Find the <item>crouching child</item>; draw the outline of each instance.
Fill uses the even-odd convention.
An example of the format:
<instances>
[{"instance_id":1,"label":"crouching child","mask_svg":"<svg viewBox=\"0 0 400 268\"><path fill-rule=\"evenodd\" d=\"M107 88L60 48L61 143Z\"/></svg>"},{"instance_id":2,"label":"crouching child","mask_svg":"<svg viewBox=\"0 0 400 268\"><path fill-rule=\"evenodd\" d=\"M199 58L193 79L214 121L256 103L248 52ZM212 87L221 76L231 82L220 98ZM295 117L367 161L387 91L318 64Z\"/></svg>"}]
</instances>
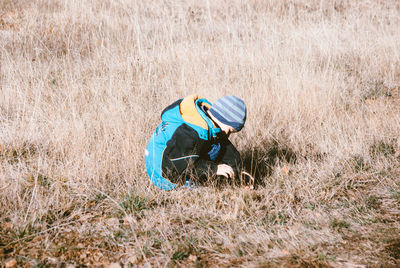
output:
<instances>
[{"instance_id":1,"label":"crouching child","mask_svg":"<svg viewBox=\"0 0 400 268\"><path fill-rule=\"evenodd\" d=\"M229 140L229 135L242 129L246 120L246 106L242 99L231 95L222 97L213 104L205 99L201 99L196 95L192 95L176 101L164 109L161 114L161 122L154 132L145 150L145 159L146 169L152 183L157 187L163 190L171 190L183 185L202 185L210 179L215 180L219 178L233 179L239 176L241 169L241 161L240 154Z\"/></svg>"}]
</instances>

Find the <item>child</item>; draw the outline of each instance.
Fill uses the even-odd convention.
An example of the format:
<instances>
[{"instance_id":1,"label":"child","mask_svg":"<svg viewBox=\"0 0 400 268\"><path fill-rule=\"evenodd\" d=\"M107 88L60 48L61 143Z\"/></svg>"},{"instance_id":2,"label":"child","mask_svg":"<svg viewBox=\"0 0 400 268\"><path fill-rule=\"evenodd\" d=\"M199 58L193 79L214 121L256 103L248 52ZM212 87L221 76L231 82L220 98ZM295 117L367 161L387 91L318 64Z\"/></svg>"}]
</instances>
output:
<instances>
[{"instance_id":1,"label":"child","mask_svg":"<svg viewBox=\"0 0 400 268\"><path fill-rule=\"evenodd\" d=\"M161 123L154 132L145 150L145 160L147 172L153 184L163 190L171 190L180 185L201 184L213 177L221 176L232 179L240 174L241 164L240 154L228 139L229 135L239 131L243 128L246 118L246 107L242 99L231 95L220 98L213 105L205 99L201 99L196 95L192 95L178 100L165 108L161 114Z\"/></svg>"}]
</instances>

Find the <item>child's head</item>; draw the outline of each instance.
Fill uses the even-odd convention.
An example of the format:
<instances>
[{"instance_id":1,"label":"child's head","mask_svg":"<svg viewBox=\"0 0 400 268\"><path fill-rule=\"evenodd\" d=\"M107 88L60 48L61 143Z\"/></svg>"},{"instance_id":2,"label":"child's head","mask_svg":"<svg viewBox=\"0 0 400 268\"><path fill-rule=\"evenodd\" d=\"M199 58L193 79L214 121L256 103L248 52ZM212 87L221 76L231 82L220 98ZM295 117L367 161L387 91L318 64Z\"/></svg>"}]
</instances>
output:
<instances>
[{"instance_id":1,"label":"child's head","mask_svg":"<svg viewBox=\"0 0 400 268\"><path fill-rule=\"evenodd\" d=\"M229 95L223 97L219 99L210 107L209 111L212 116L218 121L218 125L220 126L221 130L227 134L239 131L243 128L244 124L245 124L247 111L246 106L243 100L235 96Z\"/></svg>"}]
</instances>

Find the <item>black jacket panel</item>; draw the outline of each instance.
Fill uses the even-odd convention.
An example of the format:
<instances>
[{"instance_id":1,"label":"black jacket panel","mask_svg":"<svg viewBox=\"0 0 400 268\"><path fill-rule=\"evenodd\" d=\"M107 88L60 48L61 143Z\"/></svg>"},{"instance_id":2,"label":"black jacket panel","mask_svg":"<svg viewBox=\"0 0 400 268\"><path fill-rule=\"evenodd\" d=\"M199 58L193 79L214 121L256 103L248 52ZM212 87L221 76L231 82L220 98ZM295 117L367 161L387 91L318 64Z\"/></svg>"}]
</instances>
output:
<instances>
[{"instance_id":1,"label":"black jacket panel","mask_svg":"<svg viewBox=\"0 0 400 268\"><path fill-rule=\"evenodd\" d=\"M217 139L210 141L200 139L196 131L186 124L183 124L178 127L172 137L168 142L163 157L162 166L162 170L165 176L170 179L172 183L183 183L185 179L189 179L200 182L206 181L207 179L216 175L218 164L226 164L230 166L234 169L236 176L239 174L241 166L240 154L228 139ZM219 144L220 147L218 155L215 159L211 159L210 152L215 145Z\"/></svg>"}]
</instances>

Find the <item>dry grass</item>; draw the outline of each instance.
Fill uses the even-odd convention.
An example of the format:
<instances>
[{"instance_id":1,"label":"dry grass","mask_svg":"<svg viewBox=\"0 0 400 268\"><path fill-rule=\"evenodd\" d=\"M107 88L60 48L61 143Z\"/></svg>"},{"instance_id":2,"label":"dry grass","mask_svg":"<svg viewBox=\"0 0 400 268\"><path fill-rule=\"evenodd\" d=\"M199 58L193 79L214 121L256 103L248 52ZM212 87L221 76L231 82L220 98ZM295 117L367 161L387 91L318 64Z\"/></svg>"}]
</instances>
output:
<instances>
[{"instance_id":1,"label":"dry grass","mask_svg":"<svg viewBox=\"0 0 400 268\"><path fill-rule=\"evenodd\" d=\"M400 265L400 5L398 1L301 1L198 1L2 0L0 7L0 263L14 258L19 265L94 265L114 263L162 266L309 266ZM223 188L209 187L188 191L161 192L151 186L145 172L143 151L164 107L179 98L196 92L212 101L228 93L243 97L248 106L248 120L244 130L232 139L241 152L247 169L256 177L256 190L228 186Z\"/></svg>"}]
</instances>

